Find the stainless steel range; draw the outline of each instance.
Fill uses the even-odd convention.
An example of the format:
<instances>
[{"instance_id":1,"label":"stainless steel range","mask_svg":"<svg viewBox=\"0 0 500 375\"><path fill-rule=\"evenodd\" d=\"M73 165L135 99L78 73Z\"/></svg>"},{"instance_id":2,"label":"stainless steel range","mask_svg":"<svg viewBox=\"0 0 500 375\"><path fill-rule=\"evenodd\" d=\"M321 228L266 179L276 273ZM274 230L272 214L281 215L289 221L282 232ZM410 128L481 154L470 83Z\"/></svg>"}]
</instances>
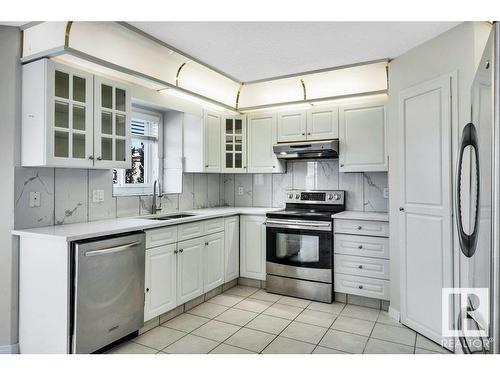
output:
<instances>
[{"instance_id":1,"label":"stainless steel range","mask_svg":"<svg viewBox=\"0 0 500 375\"><path fill-rule=\"evenodd\" d=\"M333 284L333 225L332 214L345 210L344 200L345 192L337 190L333 191L310 191L288 190L286 194L286 206L284 210L268 213L266 223L266 289L270 292L331 303L334 299Z\"/></svg>"}]
</instances>

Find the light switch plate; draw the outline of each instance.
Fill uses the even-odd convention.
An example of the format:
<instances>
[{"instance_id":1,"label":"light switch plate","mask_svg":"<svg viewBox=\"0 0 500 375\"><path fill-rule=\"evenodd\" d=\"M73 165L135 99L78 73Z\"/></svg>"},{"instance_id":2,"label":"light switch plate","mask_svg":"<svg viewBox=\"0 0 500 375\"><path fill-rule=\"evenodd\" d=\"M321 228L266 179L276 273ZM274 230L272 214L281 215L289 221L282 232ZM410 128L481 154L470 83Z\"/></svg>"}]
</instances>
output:
<instances>
[{"instance_id":1,"label":"light switch plate","mask_svg":"<svg viewBox=\"0 0 500 375\"><path fill-rule=\"evenodd\" d=\"M390 198L389 197L389 188L384 188L383 191L383 197L386 199Z\"/></svg>"},{"instance_id":2,"label":"light switch plate","mask_svg":"<svg viewBox=\"0 0 500 375\"><path fill-rule=\"evenodd\" d=\"M240 195L243 195L244 193L244 187L240 186L239 188L238 186L238 193L236 194Z\"/></svg>"},{"instance_id":3,"label":"light switch plate","mask_svg":"<svg viewBox=\"0 0 500 375\"><path fill-rule=\"evenodd\" d=\"M41 203L41 193L39 192L30 192L29 199L29 207L40 207Z\"/></svg>"},{"instance_id":4,"label":"light switch plate","mask_svg":"<svg viewBox=\"0 0 500 375\"><path fill-rule=\"evenodd\" d=\"M99 190L95 189L97 190L93 190L93 197L92 201L95 203L99 203L104 201L104 190Z\"/></svg>"}]
</instances>

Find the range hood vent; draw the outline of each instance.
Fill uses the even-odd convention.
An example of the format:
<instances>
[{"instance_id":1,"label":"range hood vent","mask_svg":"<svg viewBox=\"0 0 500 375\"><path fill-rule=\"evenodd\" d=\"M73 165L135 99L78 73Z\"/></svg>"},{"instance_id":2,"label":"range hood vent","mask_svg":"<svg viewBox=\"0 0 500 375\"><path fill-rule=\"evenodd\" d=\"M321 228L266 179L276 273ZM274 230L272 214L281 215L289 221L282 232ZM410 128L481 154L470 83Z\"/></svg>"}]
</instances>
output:
<instances>
[{"instance_id":1,"label":"range hood vent","mask_svg":"<svg viewBox=\"0 0 500 375\"><path fill-rule=\"evenodd\" d=\"M327 158L334 159L338 158L339 140L332 140L331 141L299 142L278 144L273 146L273 151L279 159L308 159Z\"/></svg>"}]
</instances>

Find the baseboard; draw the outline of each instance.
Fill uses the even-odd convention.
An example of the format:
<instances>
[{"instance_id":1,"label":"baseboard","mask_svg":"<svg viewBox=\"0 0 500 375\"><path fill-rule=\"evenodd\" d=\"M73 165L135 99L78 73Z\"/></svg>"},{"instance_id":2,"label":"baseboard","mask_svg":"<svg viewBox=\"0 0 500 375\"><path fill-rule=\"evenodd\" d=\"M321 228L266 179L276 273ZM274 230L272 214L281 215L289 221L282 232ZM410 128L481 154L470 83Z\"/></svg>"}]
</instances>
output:
<instances>
[{"instance_id":1,"label":"baseboard","mask_svg":"<svg viewBox=\"0 0 500 375\"><path fill-rule=\"evenodd\" d=\"M19 354L19 345L17 342L16 344L0 346L0 354Z\"/></svg>"},{"instance_id":2,"label":"baseboard","mask_svg":"<svg viewBox=\"0 0 500 375\"><path fill-rule=\"evenodd\" d=\"M390 305L388 311L389 316L398 321L399 323L400 319L400 312L392 307Z\"/></svg>"}]
</instances>

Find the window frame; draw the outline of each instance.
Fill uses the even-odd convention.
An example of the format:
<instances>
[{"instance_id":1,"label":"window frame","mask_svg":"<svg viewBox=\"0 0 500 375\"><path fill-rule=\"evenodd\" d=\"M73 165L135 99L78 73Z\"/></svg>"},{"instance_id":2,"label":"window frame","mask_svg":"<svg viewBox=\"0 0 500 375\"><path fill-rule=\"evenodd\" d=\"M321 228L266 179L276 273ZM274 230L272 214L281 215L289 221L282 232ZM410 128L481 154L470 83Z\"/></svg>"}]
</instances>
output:
<instances>
[{"instance_id":1,"label":"window frame","mask_svg":"<svg viewBox=\"0 0 500 375\"><path fill-rule=\"evenodd\" d=\"M144 169L144 175L145 183L137 184L125 184L125 173L126 169L117 169L117 179L118 183L112 185L113 196L126 196L149 195L153 195L153 186L155 179L160 180L161 176L160 171L161 171L162 153L161 146L163 143L163 115L161 112L135 106L132 109L132 114L131 119L143 116L142 119L149 121L154 120L158 120L158 135L156 140L152 137L139 135L130 133L131 137L130 144L135 139L144 141L145 150L144 151L144 164L149 167ZM154 143L156 143L156 177L154 171L155 167L154 147Z\"/></svg>"}]
</instances>

